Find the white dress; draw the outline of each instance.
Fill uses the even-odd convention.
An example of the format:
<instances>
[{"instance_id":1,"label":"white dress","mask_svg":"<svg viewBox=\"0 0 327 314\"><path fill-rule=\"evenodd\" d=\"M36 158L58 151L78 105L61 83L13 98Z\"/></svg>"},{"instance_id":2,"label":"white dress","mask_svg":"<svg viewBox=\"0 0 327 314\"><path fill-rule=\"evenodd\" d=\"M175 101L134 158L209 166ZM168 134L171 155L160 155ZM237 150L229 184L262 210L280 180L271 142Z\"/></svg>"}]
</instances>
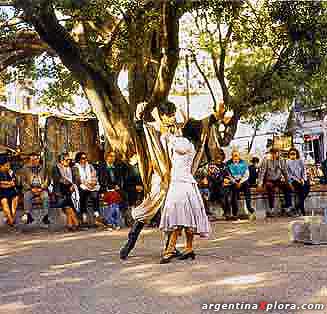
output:
<instances>
[{"instance_id":1,"label":"white dress","mask_svg":"<svg viewBox=\"0 0 327 314\"><path fill-rule=\"evenodd\" d=\"M204 237L208 237L210 228L208 218L205 211L205 207L195 179L192 174L191 171L193 160L196 153L194 146L189 140L183 137L177 137L173 136L168 139L169 145L169 149L172 153L171 160L172 160L171 179L167 195L161 217L160 229L166 232L171 231L179 227L189 227L193 229L195 234L199 234Z\"/></svg>"}]
</instances>

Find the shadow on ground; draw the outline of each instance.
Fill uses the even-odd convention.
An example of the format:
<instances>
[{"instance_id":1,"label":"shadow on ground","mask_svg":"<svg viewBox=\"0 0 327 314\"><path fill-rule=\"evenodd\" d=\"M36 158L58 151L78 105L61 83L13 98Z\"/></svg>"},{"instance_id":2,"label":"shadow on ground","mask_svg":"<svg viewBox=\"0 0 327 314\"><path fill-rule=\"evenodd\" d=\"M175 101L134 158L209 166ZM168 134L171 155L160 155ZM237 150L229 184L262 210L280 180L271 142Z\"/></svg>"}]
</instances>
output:
<instances>
[{"instance_id":1,"label":"shadow on ground","mask_svg":"<svg viewBox=\"0 0 327 314\"><path fill-rule=\"evenodd\" d=\"M288 243L288 219L277 219L269 222L260 220L255 223L235 223L217 222L212 225L213 232L210 239L195 241L197 256L196 261L178 261L165 265L158 265L163 239L158 230L148 229L143 232L136 248L129 259L123 262L119 261L118 252L127 235L127 230L109 232L92 230L75 233L52 233L34 230L27 233L1 233L0 246L0 313L10 314L15 313L33 314L44 313L169 313L213 313L214 311L201 311L203 303L256 302L293 302L297 303L322 302L327 304L327 271L327 247L319 246L312 247ZM273 311L269 313L290 313L292 312ZM247 310L236 313L252 313ZM227 310L219 313L234 313ZM299 310L293 313L306 313ZM316 311L313 313L327 313Z\"/></svg>"}]
</instances>

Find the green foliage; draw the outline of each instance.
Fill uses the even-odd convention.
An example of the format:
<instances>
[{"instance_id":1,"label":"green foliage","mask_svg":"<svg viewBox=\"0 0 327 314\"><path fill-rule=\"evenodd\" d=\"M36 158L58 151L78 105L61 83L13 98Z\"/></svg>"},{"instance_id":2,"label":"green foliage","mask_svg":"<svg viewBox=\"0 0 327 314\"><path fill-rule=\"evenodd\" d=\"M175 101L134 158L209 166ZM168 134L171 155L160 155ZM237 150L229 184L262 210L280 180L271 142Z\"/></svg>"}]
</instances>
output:
<instances>
[{"instance_id":1,"label":"green foliage","mask_svg":"<svg viewBox=\"0 0 327 314\"><path fill-rule=\"evenodd\" d=\"M213 56L218 67L224 64L224 78L227 84L230 101L228 105L250 121L254 117L259 121L269 112L282 109L289 105L297 94L300 86L305 86L304 101L309 105L326 99L325 87L327 44L327 25L326 2L318 1L301 1L245 0L235 1L207 0L196 5L191 1L187 1L181 12L192 10L195 27L188 29L190 38L187 47L196 54L200 51L208 53L208 57ZM84 58L95 70L104 75L110 70L119 72L123 67L127 68L134 60L135 51L131 51L129 43L134 40L143 43L145 34L153 30L159 33L160 11L141 8L149 2L145 0L55 0L52 3L62 26L72 33ZM45 54L34 60L24 60L17 69L20 74L37 79L47 79L49 83L41 98L46 104L59 106L72 102L72 95L79 92L79 85L66 68L53 55ZM30 25L22 20L18 23L8 26L4 24L0 28L0 42L8 42L20 33L32 30ZM14 9L10 10L0 10L0 22L7 22L23 12ZM144 23L141 35L133 32L141 15ZM215 71L206 64L205 72L210 79ZM119 32L112 36L121 20ZM76 35L78 27L82 28L81 33Z\"/></svg>"},{"instance_id":2,"label":"green foliage","mask_svg":"<svg viewBox=\"0 0 327 314\"><path fill-rule=\"evenodd\" d=\"M47 78L47 88L43 90L40 98L40 103L41 103L48 107L55 107L59 110L68 106L73 108L74 102L73 97L76 95L83 96L79 82L74 78L70 71L69 71L57 60L47 58L42 60L42 66L38 67L37 75L38 79Z\"/></svg>"},{"instance_id":3,"label":"green foliage","mask_svg":"<svg viewBox=\"0 0 327 314\"><path fill-rule=\"evenodd\" d=\"M154 10L143 10L139 9L148 1L132 0L55 0L50 2L55 9L55 13L60 23L74 38L84 59L96 72L102 73L105 78L106 71L119 71L130 63L131 59L128 43L130 39L130 26L134 25L138 14L144 17L144 32L138 36L138 40L144 41L143 34L152 30L159 30L159 13ZM56 106L60 108L68 104L72 105L74 94L81 95L80 85L58 58L51 53L46 52L42 55L19 61L19 65L13 64L17 70L2 74L2 78L9 82L15 79L18 72L23 76L37 80L43 80L47 82L47 88L40 91L41 101L48 106ZM9 26L0 25L0 44L8 42L12 39L17 40L17 36L34 29L26 22L21 20L16 24L9 24L13 17L21 15L23 11L14 9L16 8L0 10L0 23L8 23Z\"/></svg>"},{"instance_id":4,"label":"green foliage","mask_svg":"<svg viewBox=\"0 0 327 314\"><path fill-rule=\"evenodd\" d=\"M322 93L326 90L323 76L326 76L327 18L326 3L319 1L281 1L259 0L229 1L209 0L202 9L195 11L193 15L197 28L197 39L196 44L192 40L192 50L198 49L207 52L213 63L216 62L218 70L222 68L229 98L228 106L235 110L252 124L256 123L266 116L266 112L278 111L290 106L300 87L305 86L306 103L311 103L327 99Z\"/></svg>"},{"instance_id":5,"label":"green foliage","mask_svg":"<svg viewBox=\"0 0 327 314\"><path fill-rule=\"evenodd\" d=\"M327 52L327 34L326 30L327 24L327 7L326 2L320 1L285 1L281 2L277 2L274 6L270 6L270 12L273 19L284 26L288 34L290 43L293 44L293 61L302 66L304 71L310 74L317 70L322 62Z\"/></svg>"},{"instance_id":6,"label":"green foliage","mask_svg":"<svg viewBox=\"0 0 327 314\"><path fill-rule=\"evenodd\" d=\"M327 61L325 58L320 65L319 70L316 71L304 82L303 87L296 97L298 97L298 101L302 103L304 107L318 107L327 103L327 83L326 79L327 65Z\"/></svg>"}]
</instances>

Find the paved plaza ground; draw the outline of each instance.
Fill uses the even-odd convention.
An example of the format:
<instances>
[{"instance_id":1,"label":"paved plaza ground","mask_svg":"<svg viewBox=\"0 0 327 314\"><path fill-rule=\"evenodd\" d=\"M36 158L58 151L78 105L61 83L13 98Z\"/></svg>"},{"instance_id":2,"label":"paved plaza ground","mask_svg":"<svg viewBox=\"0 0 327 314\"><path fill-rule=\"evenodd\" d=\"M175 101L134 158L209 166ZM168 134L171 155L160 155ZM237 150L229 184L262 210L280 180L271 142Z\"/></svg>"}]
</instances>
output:
<instances>
[{"instance_id":1,"label":"paved plaza ground","mask_svg":"<svg viewBox=\"0 0 327 314\"><path fill-rule=\"evenodd\" d=\"M263 313L265 310L228 310L220 309L202 310L208 303L239 303L282 302L302 304L319 302L326 304L326 309L322 311L282 310L276 309L266 313L327 313L327 250L327 246L305 246L288 242L288 224L291 219L277 218L272 221L265 221L261 218L254 223L216 222L212 224L213 233L209 240L196 240L196 261L178 261L165 265L158 264L160 252L163 240L158 230L148 228L143 232L137 247L127 261L120 262L117 251L127 237L127 230L111 231L88 230L75 233L53 232L32 230L22 233L6 232L5 228L0 231L0 314L107 314L111 313L132 314L157 314L244 313Z\"/></svg>"}]
</instances>

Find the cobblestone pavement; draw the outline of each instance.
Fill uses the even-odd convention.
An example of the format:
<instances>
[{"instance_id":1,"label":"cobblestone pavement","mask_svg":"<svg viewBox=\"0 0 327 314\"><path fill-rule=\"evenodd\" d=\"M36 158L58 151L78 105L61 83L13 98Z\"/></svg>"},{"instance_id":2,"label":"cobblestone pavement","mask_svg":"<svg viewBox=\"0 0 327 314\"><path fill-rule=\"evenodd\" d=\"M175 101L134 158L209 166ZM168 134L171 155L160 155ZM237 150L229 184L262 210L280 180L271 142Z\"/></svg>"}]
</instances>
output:
<instances>
[{"instance_id":1,"label":"cobblestone pavement","mask_svg":"<svg viewBox=\"0 0 327 314\"><path fill-rule=\"evenodd\" d=\"M241 223L217 222L212 224L213 233L209 239L203 240L197 239L195 245L197 256L195 261L178 261L165 265L158 265L160 250L163 240L158 230L145 229L136 248L130 258L124 262L119 261L118 252L127 235L127 230L113 231L99 231L92 230L75 233L50 233L45 230L19 233L0 231L0 314L85 314L119 313L126 314L184 314L217 313L217 307L207 311L204 304L240 302L240 304L278 301L298 304L318 302L326 304L325 311L273 310L268 313L327 313L327 246L306 246L288 243L288 218L277 218L272 221L265 222L261 219L254 223L245 222ZM228 310L220 309L219 313L263 313L263 310Z\"/></svg>"}]
</instances>

